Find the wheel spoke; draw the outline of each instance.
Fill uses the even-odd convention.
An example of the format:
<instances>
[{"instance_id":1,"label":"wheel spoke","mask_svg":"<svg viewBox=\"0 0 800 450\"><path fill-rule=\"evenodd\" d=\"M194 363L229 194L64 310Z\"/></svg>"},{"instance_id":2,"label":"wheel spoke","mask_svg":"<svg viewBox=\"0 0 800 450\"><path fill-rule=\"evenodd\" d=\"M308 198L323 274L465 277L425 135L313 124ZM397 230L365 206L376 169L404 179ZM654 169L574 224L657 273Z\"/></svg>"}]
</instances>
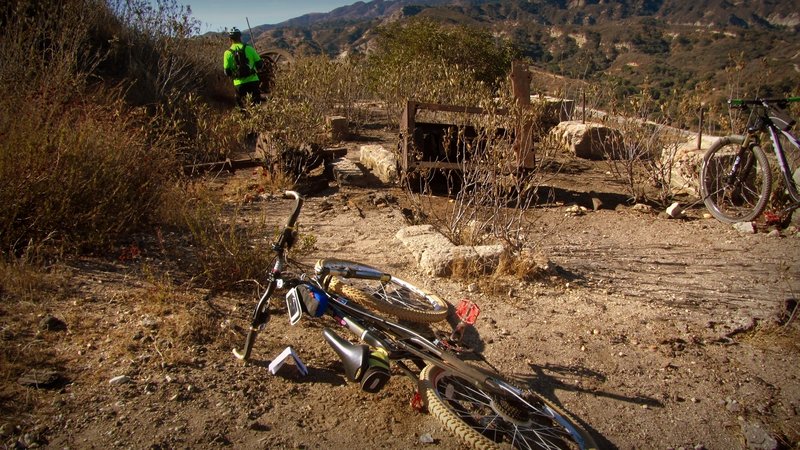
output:
<instances>
[{"instance_id":1,"label":"wheel spoke","mask_svg":"<svg viewBox=\"0 0 800 450\"><path fill-rule=\"evenodd\" d=\"M545 405L537 406L525 405L523 410L511 399L494 398L464 379L452 373L442 373L436 380L434 386L435 396L457 418L489 441L497 443L510 443L512 447L526 449L564 449L571 441L574 449L575 440L568 429L564 428L552 408Z\"/></svg>"}]
</instances>

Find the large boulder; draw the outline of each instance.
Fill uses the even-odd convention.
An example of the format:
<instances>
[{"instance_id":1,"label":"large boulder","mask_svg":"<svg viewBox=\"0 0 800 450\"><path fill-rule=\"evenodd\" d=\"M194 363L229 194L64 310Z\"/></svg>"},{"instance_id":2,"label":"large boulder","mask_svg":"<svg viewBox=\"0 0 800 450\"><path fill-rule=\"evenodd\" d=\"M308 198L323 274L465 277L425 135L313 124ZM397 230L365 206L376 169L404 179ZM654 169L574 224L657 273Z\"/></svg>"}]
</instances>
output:
<instances>
[{"instance_id":1,"label":"large boulder","mask_svg":"<svg viewBox=\"0 0 800 450\"><path fill-rule=\"evenodd\" d=\"M700 193L699 180L703 157L708 148L720 137L703 135L698 149L697 135L690 135L686 141L677 144L674 150L668 148L663 150L661 156L661 162L662 166L670 169L670 184L674 193L679 194L687 194L699 197Z\"/></svg>"},{"instance_id":2,"label":"large boulder","mask_svg":"<svg viewBox=\"0 0 800 450\"><path fill-rule=\"evenodd\" d=\"M623 143L623 136L619 131L598 123L583 123L579 121L564 121L555 126L550 132L550 139L565 151L577 157L588 159L602 159L620 154Z\"/></svg>"}]
</instances>

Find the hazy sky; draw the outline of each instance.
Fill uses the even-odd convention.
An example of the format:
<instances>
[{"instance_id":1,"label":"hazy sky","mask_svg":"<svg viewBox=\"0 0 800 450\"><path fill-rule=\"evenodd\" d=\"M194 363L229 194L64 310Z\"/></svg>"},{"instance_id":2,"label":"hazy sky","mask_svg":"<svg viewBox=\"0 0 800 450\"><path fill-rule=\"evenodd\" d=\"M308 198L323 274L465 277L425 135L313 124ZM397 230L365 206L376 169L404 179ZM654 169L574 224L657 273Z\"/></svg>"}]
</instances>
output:
<instances>
[{"instance_id":1,"label":"hazy sky","mask_svg":"<svg viewBox=\"0 0 800 450\"><path fill-rule=\"evenodd\" d=\"M190 6L194 17L202 22L201 34L210 31L221 31L226 28L238 27L246 32L247 24L246 19L249 19L250 25L254 27L260 25L277 23L312 12L323 13L328 12L341 6L352 4L359 0L231 0L227 1L213 0L178 0L179 4Z\"/></svg>"}]
</instances>

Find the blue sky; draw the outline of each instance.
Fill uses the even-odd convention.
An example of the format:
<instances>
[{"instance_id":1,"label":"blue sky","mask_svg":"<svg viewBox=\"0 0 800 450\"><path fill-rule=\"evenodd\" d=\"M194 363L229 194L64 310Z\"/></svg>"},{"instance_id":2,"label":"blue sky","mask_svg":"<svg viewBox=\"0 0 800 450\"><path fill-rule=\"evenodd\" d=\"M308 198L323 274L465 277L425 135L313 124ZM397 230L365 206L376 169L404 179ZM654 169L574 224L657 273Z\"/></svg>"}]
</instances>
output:
<instances>
[{"instance_id":1,"label":"blue sky","mask_svg":"<svg viewBox=\"0 0 800 450\"><path fill-rule=\"evenodd\" d=\"M359 0L231 0L227 1L213 0L178 0L179 4L190 6L194 17L202 22L201 34L210 31L221 31L226 28L238 27L246 32L247 25L246 18L249 19L250 25L254 27L260 25L277 23L312 12L323 13L328 12L341 6L352 4Z\"/></svg>"}]
</instances>

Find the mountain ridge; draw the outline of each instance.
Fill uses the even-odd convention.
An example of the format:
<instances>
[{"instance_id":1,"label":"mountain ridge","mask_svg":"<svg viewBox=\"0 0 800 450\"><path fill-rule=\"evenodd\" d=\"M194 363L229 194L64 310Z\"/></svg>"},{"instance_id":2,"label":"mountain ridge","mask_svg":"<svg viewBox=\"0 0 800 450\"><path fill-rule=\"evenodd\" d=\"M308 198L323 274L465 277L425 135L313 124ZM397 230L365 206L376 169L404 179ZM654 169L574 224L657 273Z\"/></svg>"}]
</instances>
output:
<instances>
[{"instance_id":1,"label":"mountain ridge","mask_svg":"<svg viewBox=\"0 0 800 450\"><path fill-rule=\"evenodd\" d=\"M307 14L278 24L254 26L253 33L260 48L275 47L297 54L324 54L333 57L343 54L368 52L380 26L390 22L421 18L485 29L510 40L525 58L540 69L568 77L586 79L613 77L620 80L622 93L649 83L658 97L675 88L690 89L703 82L719 85L726 84L723 71L744 61L748 67L743 75L752 78L764 73L771 79L766 84L769 95L797 89L800 79L800 14L789 0L767 2L748 0L702 0L691 3L680 0L520 0L373 0L368 2L361 1L323 13Z\"/></svg>"}]
</instances>

